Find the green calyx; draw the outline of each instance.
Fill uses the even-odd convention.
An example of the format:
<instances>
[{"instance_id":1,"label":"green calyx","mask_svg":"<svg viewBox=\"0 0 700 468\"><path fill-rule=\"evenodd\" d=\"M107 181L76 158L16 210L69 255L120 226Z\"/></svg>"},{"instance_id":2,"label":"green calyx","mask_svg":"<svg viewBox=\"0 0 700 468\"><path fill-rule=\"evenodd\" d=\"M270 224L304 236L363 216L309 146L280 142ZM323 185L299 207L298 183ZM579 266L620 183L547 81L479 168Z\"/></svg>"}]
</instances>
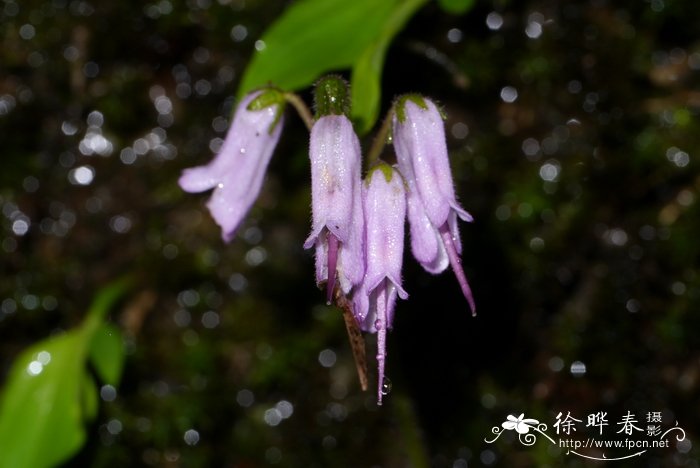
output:
<instances>
[{"instance_id":1,"label":"green calyx","mask_svg":"<svg viewBox=\"0 0 700 468\"><path fill-rule=\"evenodd\" d=\"M406 119L405 105L408 101L412 102L422 109L424 110L428 110L428 107L423 97L417 94L407 94L401 96L397 98L393 106L396 113L398 119L400 123L404 123Z\"/></svg>"},{"instance_id":2,"label":"green calyx","mask_svg":"<svg viewBox=\"0 0 700 468\"><path fill-rule=\"evenodd\" d=\"M375 171L381 171L387 183L390 183L394 174L393 168L388 164L380 160L376 165L369 169L368 174L365 180L368 185L372 178Z\"/></svg>"},{"instance_id":3,"label":"green calyx","mask_svg":"<svg viewBox=\"0 0 700 468\"><path fill-rule=\"evenodd\" d=\"M316 110L315 119L329 115L348 115L349 111L350 95L348 84L340 76L331 75L321 78L315 85L315 106Z\"/></svg>"},{"instance_id":4,"label":"green calyx","mask_svg":"<svg viewBox=\"0 0 700 468\"><path fill-rule=\"evenodd\" d=\"M283 91L277 88L272 87L268 87L260 90L259 94L247 106L246 110L251 111L260 111L270 107L275 106L275 117L268 130L269 134L273 132L280 120L284 111L286 102L285 95Z\"/></svg>"}]
</instances>

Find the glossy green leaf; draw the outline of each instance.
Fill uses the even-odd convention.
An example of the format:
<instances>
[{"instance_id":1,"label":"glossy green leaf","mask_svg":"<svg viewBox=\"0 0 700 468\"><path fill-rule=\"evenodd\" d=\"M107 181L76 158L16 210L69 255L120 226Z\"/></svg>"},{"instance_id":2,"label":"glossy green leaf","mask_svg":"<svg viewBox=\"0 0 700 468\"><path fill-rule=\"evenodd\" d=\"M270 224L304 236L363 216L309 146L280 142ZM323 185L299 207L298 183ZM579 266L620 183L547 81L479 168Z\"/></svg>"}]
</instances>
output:
<instances>
[{"instance_id":1,"label":"glossy green leaf","mask_svg":"<svg viewBox=\"0 0 700 468\"><path fill-rule=\"evenodd\" d=\"M439 3L442 9L450 13L455 14L462 14L466 12L474 6L475 0L439 0Z\"/></svg>"},{"instance_id":2,"label":"glossy green leaf","mask_svg":"<svg viewBox=\"0 0 700 468\"><path fill-rule=\"evenodd\" d=\"M352 71L352 82L353 90L359 90L352 93L352 104L351 109L353 122L358 133L363 134L367 133L371 128L378 118L381 94L381 69L383 62L385 50L377 48L368 48L363 55L359 58Z\"/></svg>"},{"instance_id":3,"label":"glossy green leaf","mask_svg":"<svg viewBox=\"0 0 700 468\"><path fill-rule=\"evenodd\" d=\"M364 134L370 130L378 118L381 94L381 77L386 51L393 37L402 29L406 22L424 2L423 0L410 0L397 4L386 19L384 26L377 37L363 52L356 61L352 71L352 116L358 132Z\"/></svg>"},{"instance_id":4,"label":"glossy green leaf","mask_svg":"<svg viewBox=\"0 0 700 468\"><path fill-rule=\"evenodd\" d=\"M116 335L110 327L102 325L102 321L115 300L119 298L130 284L129 280L119 280L102 289L95 299L84 322L80 327L58 336L48 338L29 347L16 358L9 372L0 400L0 468L40 468L54 466L66 460L82 446L86 438L84 422L96 416L99 401L96 386L87 371L86 361L91 348L106 349L113 362L96 364L99 373L118 380L122 365L121 358L115 355L115 346Z\"/></svg>"},{"instance_id":5,"label":"glossy green leaf","mask_svg":"<svg viewBox=\"0 0 700 468\"><path fill-rule=\"evenodd\" d=\"M83 411L80 398L80 385L83 381L85 338L81 332L77 330L37 343L26 350L17 358L9 374L0 405L0 468L26 467L41 468L55 465L65 460L82 446L86 437L83 421Z\"/></svg>"},{"instance_id":6,"label":"glossy green leaf","mask_svg":"<svg viewBox=\"0 0 700 468\"><path fill-rule=\"evenodd\" d=\"M115 327L109 324L103 324L96 332L92 340L90 348L90 359L100 379L105 383L115 386L118 384L122 371L125 357L122 336L120 331Z\"/></svg>"},{"instance_id":7,"label":"glossy green leaf","mask_svg":"<svg viewBox=\"0 0 700 468\"><path fill-rule=\"evenodd\" d=\"M357 105L357 110L352 109L355 120L361 123L363 129L369 129L377 118L380 93L379 80L387 46L409 16L428 0L387 0L379 2L375 0L302 0L292 5L268 30L261 39L266 46L255 53L243 77L239 90L239 96L259 86L271 83L286 90L296 90L309 86L324 73L353 68L352 81L353 105Z\"/></svg>"}]
</instances>

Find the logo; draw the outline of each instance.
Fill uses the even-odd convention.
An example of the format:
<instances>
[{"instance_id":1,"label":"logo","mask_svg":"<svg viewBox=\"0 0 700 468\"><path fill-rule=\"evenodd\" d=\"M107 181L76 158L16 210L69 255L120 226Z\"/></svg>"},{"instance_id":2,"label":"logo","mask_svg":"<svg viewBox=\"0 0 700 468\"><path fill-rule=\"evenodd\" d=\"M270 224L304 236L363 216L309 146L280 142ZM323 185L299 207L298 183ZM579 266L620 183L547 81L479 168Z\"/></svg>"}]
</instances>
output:
<instances>
[{"instance_id":1,"label":"logo","mask_svg":"<svg viewBox=\"0 0 700 468\"><path fill-rule=\"evenodd\" d=\"M610 419L607 412L600 411L588 414L585 420L577 418L567 411L565 416L561 411L556 417L551 429L536 419L528 418L522 413L517 417L510 414L501 425L492 427L491 431L495 436L490 440L486 437L484 441L491 444L497 441L505 432L514 431L520 443L525 446L533 446L540 436L550 444L566 449L566 454L599 461L613 461L639 457L651 449L670 448L673 440L680 444L686 440L685 430L680 427L676 421L674 426L669 427L663 424L661 412L647 412L641 423L635 414L629 411L615 420Z\"/></svg>"}]
</instances>

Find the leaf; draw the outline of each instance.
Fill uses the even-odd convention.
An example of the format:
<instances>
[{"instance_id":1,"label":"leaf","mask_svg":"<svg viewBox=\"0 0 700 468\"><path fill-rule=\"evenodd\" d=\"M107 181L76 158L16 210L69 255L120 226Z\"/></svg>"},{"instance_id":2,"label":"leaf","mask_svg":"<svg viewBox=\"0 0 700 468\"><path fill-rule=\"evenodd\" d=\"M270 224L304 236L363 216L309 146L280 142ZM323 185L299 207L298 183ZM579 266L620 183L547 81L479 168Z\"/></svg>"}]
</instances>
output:
<instances>
[{"instance_id":1,"label":"leaf","mask_svg":"<svg viewBox=\"0 0 700 468\"><path fill-rule=\"evenodd\" d=\"M474 6L475 0L439 0L439 3L442 9L449 13L456 14L462 14L466 12Z\"/></svg>"},{"instance_id":2,"label":"leaf","mask_svg":"<svg viewBox=\"0 0 700 468\"><path fill-rule=\"evenodd\" d=\"M378 47L369 47L359 59L353 68L351 81L352 89L351 97L352 101L351 110L353 122L358 133L365 134L370 130L378 118L381 94L381 74L385 50Z\"/></svg>"},{"instance_id":3,"label":"leaf","mask_svg":"<svg viewBox=\"0 0 700 468\"><path fill-rule=\"evenodd\" d=\"M82 446L86 437L83 421L79 387L83 380L84 336L77 329L66 334L37 343L26 350L18 357L10 371L0 405L0 467L24 467L41 468L55 465L67 459Z\"/></svg>"},{"instance_id":4,"label":"leaf","mask_svg":"<svg viewBox=\"0 0 700 468\"><path fill-rule=\"evenodd\" d=\"M243 76L239 90L239 96L257 88L271 83L287 91L293 91L309 86L324 73L353 68L353 104L359 107L353 114L366 130L373 125L378 110L380 94L379 80L387 46L411 14L428 0L387 0L379 2L375 0L301 0L290 7L267 31L262 38L265 47L255 53Z\"/></svg>"},{"instance_id":5,"label":"leaf","mask_svg":"<svg viewBox=\"0 0 700 468\"><path fill-rule=\"evenodd\" d=\"M120 330L109 324L103 324L95 333L90 346L90 359L101 380L105 383L115 386L118 385L122 371L125 357L122 336Z\"/></svg>"},{"instance_id":6,"label":"leaf","mask_svg":"<svg viewBox=\"0 0 700 468\"><path fill-rule=\"evenodd\" d=\"M95 323L100 324L104 319L107 313L113 305L134 283L134 279L128 275L111 282L100 289L93 300L87 313L87 319L84 327L95 326Z\"/></svg>"},{"instance_id":7,"label":"leaf","mask_svg":"<svg viewBox=\"0 0 700 468\"><path fill-rule=\"evenodd\" d=\"M83 383L80 390L81 403L84 419L88 421L93 421L97 415L99 408L99 393L94 379L87 373L83 373Z\"/></svg>"},{"instance_id":8,"label":"leaf","mask_svg":"<svg viewBox=\"0 0 700 468\"><path fill-rule=\"evenodd\" d=\"M9 372L0 400L0 468L41 468L53 466L63 462L79 450L86 440L85 421L95 417L99 401L96 387L86 369L86 360L91 349L95 348L108 358L96 365L100 374L117 381L123 364L115 343L117 335L110 326L102 325L106 313L131 283L127 278L112 283L101 289L94 299L86 318L81 326L64 334L42 340L23 351L15 360Z\"/></svg>"},{"instance_id":9,"label":"leaf","mask_svg":"<svg viewBox=\"0 0 700 468\"><path fill-rule=\"evenodd\" d=\"M358 133L365 134L371 129L378 117L381 94L381 75L387 48L394 36L402 29L406 22L424 2L423 0L409 0L396 5L386 20L384 26L376 40L368 46L357 60L353 68L351 81L352 89L352 114Z\"/></svg>"}]
</instances>

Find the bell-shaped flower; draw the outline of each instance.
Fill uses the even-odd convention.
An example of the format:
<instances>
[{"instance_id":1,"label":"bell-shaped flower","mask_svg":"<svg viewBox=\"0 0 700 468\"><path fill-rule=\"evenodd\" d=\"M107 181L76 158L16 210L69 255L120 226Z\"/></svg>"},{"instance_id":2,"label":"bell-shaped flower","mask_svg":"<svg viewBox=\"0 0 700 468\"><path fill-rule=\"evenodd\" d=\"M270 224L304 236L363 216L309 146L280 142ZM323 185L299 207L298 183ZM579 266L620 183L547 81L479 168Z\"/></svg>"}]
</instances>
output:
<instances>
[{"instance_id":1,"label":"bell-shaped flower","mask_svg":"<svg viewBox=\"0 0 700 468\"><path fill-rule=\"evenodd\" d=\"M460 253L462 249L456 217L469 222L474 219L457 203L449 161L442 116L433 101L414 95L408 95L397 99L393 120L393 141L400 170L408 185L408 214L411 236L411 248L414 256L427 272L434 274L443 272L450 264L473 313L475 309L472 293L461 265Z\"/></svg>"},{"instance_id":2,"label":"bell-shaped flower","mask_svg":"<svg viewBox=\"0 0 700 468\"><path fill-rule=\"evenodd\" d=\"M404 241L404 229L406 213L406 195L402 178L398 171L383 162L371 170L363 186L363 201L365 225L365 235L366 271L361 287L355 291L353 298L355 316L362 330L377 334L378 388L378 404L382 401L386 352L386 330L391 329L397 295L405 300L408 296L401 283L401 275Z\"/></svg>"},{"instance_id":3,"label":"bell-shaped flower","mask_svg":"<svg viewBox=\"0 0 700 468\"><path fill-rule=\"evenodd\" d=\"M335 289L336 277L343 293L347 295L353 287L361 282L364 274L363 241L363 220L361 196L361 151L359 141L351 122L343 112L343 102L347 97L345 85L338 77L328 77L317 85L316 98L319 114L311 130L309 155L311 164L312 230L304 245L306 249L316 246L316 284L327 283L327 302L331 303Z\"/></svg>"},{"instance_id":4,"label":"bell-shaped flower","mask_svg":"<svg viewBox=\"0 0 700 468\"><path fill-rule=\"evenodd\" d=\"M221 228L224 241L229 242L259 194L263 183L265 173L275 147L279 139L283 123L284 97L280 91L271 88L250 93L237 106L232 124L218 153L209 164L184 170L179 180L180 187L187 192L200 192L215 188L207 205L214 219Z\"/></svg>"}]
</instances>

